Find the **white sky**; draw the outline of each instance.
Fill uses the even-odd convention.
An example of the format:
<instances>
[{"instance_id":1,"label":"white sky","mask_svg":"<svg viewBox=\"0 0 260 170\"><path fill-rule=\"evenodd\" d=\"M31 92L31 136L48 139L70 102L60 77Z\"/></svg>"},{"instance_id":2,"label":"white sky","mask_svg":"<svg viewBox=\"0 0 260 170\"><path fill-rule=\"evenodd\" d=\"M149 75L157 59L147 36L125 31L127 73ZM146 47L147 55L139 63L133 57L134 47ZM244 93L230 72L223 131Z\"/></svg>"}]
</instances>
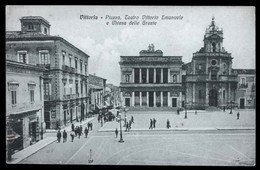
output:
<instances>
[{"instance_id":1,"label":"white sky","mask_svg":"<svg viewBox=\"0 0 260 170\"><path fill-rule=\"evenodd\" d=\"M141 50L148 49L148 45L153 43L156 51L158 49L162 50L164 55L173 56L183 56L182 60L186 63L191 61L193 53L199 50L203 45L203 39L206 27L210 25L212 17L214 15L216 24L219 28L223 28L224 36L223 48L232 54L233 60L233 68L251 69L255 68L255 7L226 7L222 6L217 7L175 6L46 6L6 6L6 31L21 31L20 20L21 16L41 16L51 23L50 32L51 35L58 35L70 42L89 55L89 74L97 73L96 75L107 79L107 83L120 84L120 68L119 64L120 56L134 55L138 55ZM141 17L144 15L158 15L156 16L167 15L176 16L180 15L184 16L182 20L169 20L167 21L157 20L157 25L137 25L133 26L113 25L106 25L107 20L104 19L106 15L119 16L124 20L125 15L133 15ZM95 15L99 17L104 17L103 19L93 20L80 20L80 15ZM140 17L139 22L143 22Z\"/></svg>"}]
</instances>

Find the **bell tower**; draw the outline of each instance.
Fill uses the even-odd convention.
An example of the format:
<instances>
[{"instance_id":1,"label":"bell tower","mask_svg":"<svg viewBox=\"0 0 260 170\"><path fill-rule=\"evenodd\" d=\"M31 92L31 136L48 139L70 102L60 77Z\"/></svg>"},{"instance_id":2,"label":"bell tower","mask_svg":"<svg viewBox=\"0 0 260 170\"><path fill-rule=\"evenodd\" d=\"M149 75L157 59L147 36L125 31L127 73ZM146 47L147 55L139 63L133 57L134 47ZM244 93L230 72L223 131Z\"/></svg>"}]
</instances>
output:
<instances>
[{"instance_id":1,"label":"bell tower","mask_svg":"<svg viewBox=\"0 0 260 170\"><path fill-rule=\"evenodd\" d=\"M214 52L212 53L219 52L224 52L222 47L223 39L223 29L219 30L219 29L216 25L214 19L214 17L212 17L212 20L210 25L207 29L206 27L206 32L204 36L204 46L205 52Z\"/></svg>"}]
</instances>

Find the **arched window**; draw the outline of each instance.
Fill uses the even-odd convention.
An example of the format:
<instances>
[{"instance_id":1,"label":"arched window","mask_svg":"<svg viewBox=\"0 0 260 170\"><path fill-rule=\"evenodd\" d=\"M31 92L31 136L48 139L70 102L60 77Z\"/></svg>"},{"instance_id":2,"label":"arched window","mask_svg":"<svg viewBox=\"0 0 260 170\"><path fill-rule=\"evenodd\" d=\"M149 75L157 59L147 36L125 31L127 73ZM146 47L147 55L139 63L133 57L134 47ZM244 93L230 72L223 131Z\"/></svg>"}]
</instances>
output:
<instances>
[{"instance_id":1,"label":"arched window","mask_svg":"<svg viewBox=\"0 0 260 170\"><path fill-rule=\"evenodd\" d=\"M213 41L212 46L212 52L216 52L216 45Z\"/></svg>"}]
</instances>

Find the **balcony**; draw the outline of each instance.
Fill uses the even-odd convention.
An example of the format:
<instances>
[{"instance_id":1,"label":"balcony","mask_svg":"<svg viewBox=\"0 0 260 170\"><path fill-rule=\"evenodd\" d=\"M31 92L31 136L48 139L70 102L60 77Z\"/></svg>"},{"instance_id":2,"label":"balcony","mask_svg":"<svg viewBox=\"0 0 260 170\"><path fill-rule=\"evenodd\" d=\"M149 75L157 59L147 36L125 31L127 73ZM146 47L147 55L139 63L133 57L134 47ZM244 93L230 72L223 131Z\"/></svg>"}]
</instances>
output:
<instances>
[{"instance_id":1,"label":"balcony","mask_svg":"<svg viewBox=\"0 0 260 170\"><path fill-rule=\"evenodd\" d=\"M19 114L21 113L30 111L35 110L39 110L41 109L43 105L43 101L36 101L32 103L30 102L17 103L17 104L12 106L10 110L8 109L10 112L10 113L15 114Z\"/></svg>"},{"instance_id":2,"label":"balcony","mask_svg":"<svg viewBox=\"0 0 260 170\"><path fill-rule=\"evenodd\" d=\"M75 68L67 66L68 65L62 65L62 69L63 71L71 73L75 73Z\"/></svg>"},{"instance_id":3,"label":"balcony","mask_svg":"<svg viewBox=\"0 0 260 170\"><path fill-rule=\"evenodd\" d=\"M75 99L79 97L79 94L69 94L67 95L63 95L63 100L71 100Z\"/></svg>"},{"instance_id":4,"label":"balcony","mask_svg":"<svg viewBox=\"0 0 260 170\"><path fill-rule=\"evenodd\" d=\"M239 88L241 89L244 88L248 88L248 83L244 84L239 84Z\"/></svg>"},{"instance_id":5,"label":"balcony","mask_svg":"<svg viewBox=\"0 0 260 170\"><path fill-rule=\"evenodd\" d=\"M48 95L44 95L44 101L50 101L55 100L54 96Z\"/></svg>"},{"instance_id":6,"label":"balcony","mask_svg":"<svg viewBox=\"0 0 260 170\"><path fill-rule=\"evenodd\" d=\"M45 69L50 69L50 64L37 64L38 67L47 68Z\"/></svg>"}]
</instances>

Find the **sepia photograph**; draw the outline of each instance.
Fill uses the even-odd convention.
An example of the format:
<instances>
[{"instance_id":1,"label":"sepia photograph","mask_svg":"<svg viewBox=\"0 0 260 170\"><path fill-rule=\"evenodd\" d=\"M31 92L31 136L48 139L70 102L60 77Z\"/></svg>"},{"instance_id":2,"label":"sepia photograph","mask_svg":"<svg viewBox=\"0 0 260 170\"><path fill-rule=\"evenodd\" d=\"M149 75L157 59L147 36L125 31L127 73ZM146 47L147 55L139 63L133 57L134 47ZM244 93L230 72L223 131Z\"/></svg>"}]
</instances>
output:
<instances>
[{"instance_id":1,"label":"sepia photograph","mask_svg":"<svg viewBox=\"0 0 260 170\"><path fill-rule=\"evenodd\" d=\"M228 166L248 167L256 165L256 65L255 61L256 49L256 22L256 10L254 6L162 6L56 5L5 5L5 49L6 127L6 164L73 165L96 165L193 166Z\"/></svg>"}]
</instances>

